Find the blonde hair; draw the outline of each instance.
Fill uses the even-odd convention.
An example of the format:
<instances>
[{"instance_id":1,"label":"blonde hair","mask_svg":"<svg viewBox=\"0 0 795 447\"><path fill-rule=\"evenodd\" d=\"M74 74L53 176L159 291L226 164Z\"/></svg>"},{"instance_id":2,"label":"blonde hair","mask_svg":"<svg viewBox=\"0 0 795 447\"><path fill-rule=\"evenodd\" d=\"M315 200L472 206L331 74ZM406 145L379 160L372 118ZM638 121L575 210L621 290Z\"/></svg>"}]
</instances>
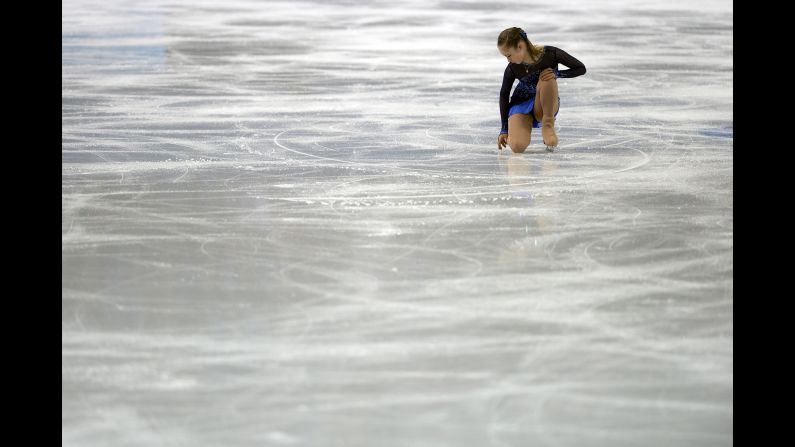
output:
<instances>
[{"instance_id":1,"label":"blonde hair","mask_svg":"<svg viewBox=\"0 0 795 447\"><path fill-rule=\"evenodd\" d=\"M542 53L542 50L540 46L536 46L531 43L527 37L526 33L520 28L516 27L512 27L502 31L499 35L497 43L498 47L515 48L517 47L520 41L524 41L527 47L528 52L533 60L537 61Z\"/></svg>"}]
</instances>

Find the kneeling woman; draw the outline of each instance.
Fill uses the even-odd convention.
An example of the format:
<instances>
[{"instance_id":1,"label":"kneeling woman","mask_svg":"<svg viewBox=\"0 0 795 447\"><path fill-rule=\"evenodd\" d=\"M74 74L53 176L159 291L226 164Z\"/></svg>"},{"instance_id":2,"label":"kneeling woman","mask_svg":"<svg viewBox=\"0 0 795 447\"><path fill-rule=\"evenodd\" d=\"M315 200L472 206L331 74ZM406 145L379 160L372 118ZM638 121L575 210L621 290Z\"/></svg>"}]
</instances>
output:
<instances>
[{"instance_id":1,"label":"kneeling woman","mask_svg":"<svg viewBox=\"0 0 795 447\"><path fill-rule=\"evenodd\" d=\"M543 141L549 151L553 151L558 145L558 139L554 128L555 120L560 104L556 78L570 78L583 75L586 71L584 64L561 49L549 45L541 46L532 45L524 31L514 26L501 32L498 38L498 51L510 61L504 73L499 100L502 127L498 140L498 149L502 149L507 143L514 152L523 152L529 146L532 129L541 127ZM520 80L509 102L508 96L516 78ZM558 70L558 63L570 68L562 71Z\"/></svg>"}]
</instances>

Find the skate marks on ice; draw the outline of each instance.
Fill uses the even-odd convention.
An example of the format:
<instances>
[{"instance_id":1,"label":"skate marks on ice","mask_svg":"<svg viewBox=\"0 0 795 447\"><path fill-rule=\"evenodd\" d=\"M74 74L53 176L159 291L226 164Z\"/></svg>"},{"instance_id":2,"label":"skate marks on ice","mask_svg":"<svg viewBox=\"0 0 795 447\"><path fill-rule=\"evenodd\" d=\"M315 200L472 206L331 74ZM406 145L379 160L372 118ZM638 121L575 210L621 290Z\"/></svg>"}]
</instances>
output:
<instances>
[{"instance_id":1,"label":"skate marks on ice","mask_svg":"<svg viewBox=\"0 0 795 447\"><path fill-rule=\"evenodd\" d=\"M93 4L68 1L64 6L63 32L62 259L62 431L65 445L549 445L614 446L732 444L732 11L725 3L556 3L523 23L505 23L513 4L472 2L283 3L279 2L151 2ZM526 154L496 151L497 93L505 62L493 48L497 31L512 25L525 26L542 43L556 44L583 59L590 72L579 79L559 80L563 105L557 123L562 144L552 155L544 151L537 128Z\"/></svg>"}]
</instances>

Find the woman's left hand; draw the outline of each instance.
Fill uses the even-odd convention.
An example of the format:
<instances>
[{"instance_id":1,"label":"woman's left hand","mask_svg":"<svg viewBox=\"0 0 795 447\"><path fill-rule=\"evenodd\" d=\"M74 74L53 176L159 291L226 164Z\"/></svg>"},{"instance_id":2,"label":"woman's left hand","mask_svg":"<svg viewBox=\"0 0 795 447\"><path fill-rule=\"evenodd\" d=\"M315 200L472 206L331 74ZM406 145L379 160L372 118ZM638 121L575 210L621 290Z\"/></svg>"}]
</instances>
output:
<instances>
[{"instance_id":1,"label":"woman's left hand","mask_svg":"<svg viewBox=\"0 0 795 447\"><path fill-rule=\"evenodd\" d=\"M543 70L539 76L539 80L542 81L554 80L556 77L553 70L550 68L548 68Z\"/></svg>"}]
</instances>

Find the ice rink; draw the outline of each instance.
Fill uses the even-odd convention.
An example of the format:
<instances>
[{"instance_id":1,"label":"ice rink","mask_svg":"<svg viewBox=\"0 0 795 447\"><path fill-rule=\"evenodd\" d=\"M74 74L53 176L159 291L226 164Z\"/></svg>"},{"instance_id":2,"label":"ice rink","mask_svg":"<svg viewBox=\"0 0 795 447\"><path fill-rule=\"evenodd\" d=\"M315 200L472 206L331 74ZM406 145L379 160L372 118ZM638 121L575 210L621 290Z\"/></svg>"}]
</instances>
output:
<instances>
[{"instance_id":1,"label":"ice rink","mask_svg":"<svg viewBox=\"0 0 795 447\"><path fill-rule=\"evenodd\" d=\"M733 9L731 1L560 1L528 3L468 1L92 1L64 0L62 8L62 433L64 446L351 446L402 447L561 446L585 447L732 446L733 437ZM560 47L586 64L585 76L559 80L558 151L546 153L538 128L526 153L496 150L500 123L498 95L506 60L496 49L497 34L511 26L523 27L532 42Z\"/></svg>"}]
</instances>

